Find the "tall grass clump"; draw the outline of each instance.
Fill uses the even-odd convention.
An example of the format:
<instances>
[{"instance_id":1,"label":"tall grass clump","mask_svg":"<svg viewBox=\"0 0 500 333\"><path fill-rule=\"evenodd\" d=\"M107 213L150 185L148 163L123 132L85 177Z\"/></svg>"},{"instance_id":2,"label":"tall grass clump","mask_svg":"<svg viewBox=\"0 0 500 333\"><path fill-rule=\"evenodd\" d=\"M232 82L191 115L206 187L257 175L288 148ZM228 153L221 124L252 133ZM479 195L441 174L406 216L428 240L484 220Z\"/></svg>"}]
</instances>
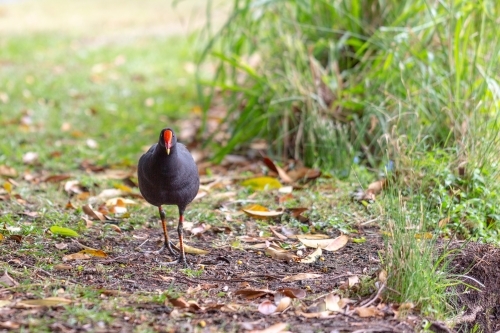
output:
<instances>
[{"instance_id":1,"label":"tall grass clump","mask_svg":"<svg viewBox=\"0 0 500 333\"><path fill-rule=\"evenodd\" d=\"M386 197L385 205L385 233L386 253L384 257L383 265L387 272L387 280L386 297L401 304L406 304L405 309L415 308L425 315L435 318L445 318L457 313L457 309L453 308L452 301L454 292L452 287L463 282L449 275L448 266L455 250L448 250L446 245L437 250L437 237L430 232L434 220L433 215L423 194L417 195L410 199L402 195L401 191L392 188L393 195Z\"/></svg>"},{"instance_id":2,"label":"tall grass clump","mask_svg":"<svg viewBox=\"0 0 500 333\"><path fill-rule=\"evenodd\" d=\"M498 125L495 120L498 111L500 92L498 65L499 40L496 35L500 2L492 0L479 1L465 0L434 1L428 0L403 1L395 0L233 0L232 12L222 28L210 36L207 46L200 59L200 64L215 64L216 71L211 80L200 81L200 91L205 109L205 121L209 116L210 106L218 102L228 109L221 124L230 134L228 141L217 142L214 159L219 161L230 151L247 147L254 139L265 139L268 144L268 152L276 157L301 159L307 164L342 172L349 169L355 156L373 166L377 166L391 149L383 139L387 136L405 136L410 140L420 141L428 137L429 147L454 148L456 163L467 161L471 154L491 157L494 138L484 138L484 130L498 132ZM389 155L390 160L399 156Z\"/></svg>"}]
</instances>

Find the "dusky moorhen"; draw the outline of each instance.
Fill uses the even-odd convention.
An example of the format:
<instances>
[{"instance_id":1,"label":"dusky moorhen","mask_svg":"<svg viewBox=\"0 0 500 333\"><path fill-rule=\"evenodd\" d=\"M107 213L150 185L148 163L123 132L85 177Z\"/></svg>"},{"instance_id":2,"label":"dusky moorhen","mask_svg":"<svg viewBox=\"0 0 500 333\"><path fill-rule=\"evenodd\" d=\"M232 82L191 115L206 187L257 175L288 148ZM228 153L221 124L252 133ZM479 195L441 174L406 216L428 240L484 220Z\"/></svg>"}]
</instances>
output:
<instances>
[{"instance_id":1,"label":"dusky moorhen","mask_svg":"<svg viewBox=\"0 0 500 333\"><path fill-rule=\"evenodd\" d=\"M164 246L157 252L160 253L166 249L173 255L177 255L173 248L177 249L171 242L168 235L166 221L166 215L161 205L174 205L178 206L179 216L178 228L177 228L179 240L179 256L177 260L167 263L170 264L181 263L188 266L184 250L183 241L183 214L188 204L194 199L198 192L199 186L199 176L197 167L192 156L185 146L177 141L174 131L169 128L165 128L161 131L158 143L151 146L149 150L141 156L138 165L138 176L140 192L147 201L151 204L158 207L164 235Z\"/></svg>"}]
</instances>

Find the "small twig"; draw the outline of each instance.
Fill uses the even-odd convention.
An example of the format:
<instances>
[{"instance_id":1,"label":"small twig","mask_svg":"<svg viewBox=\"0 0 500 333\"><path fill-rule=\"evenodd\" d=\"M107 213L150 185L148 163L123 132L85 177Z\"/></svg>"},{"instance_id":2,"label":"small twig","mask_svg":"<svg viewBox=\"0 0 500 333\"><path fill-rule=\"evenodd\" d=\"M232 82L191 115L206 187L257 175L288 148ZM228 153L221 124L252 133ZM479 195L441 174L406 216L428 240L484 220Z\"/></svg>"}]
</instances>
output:
<instances>
[{"instance_id":1,"label":"small twig","mask_svg":"<svg viewBox=\"0 0 500 333\"><path fill-rule=\"evenodd\" d=\"M382 292L385 288L385 283L382 283L379 288L374 297L370 300L364 304L363 303L363 302L361 303L360 308L365 308L367 307L376 301L380 296Z\"/></svg>"},{"instance_id":2,"label":"small twig","mask_svg":"<svg viewBox=\"0 0 500 333\"><path fill-rule=\"evenodd\" d=\"M84 249L91 250L97 250L91 247L89 247L80 243L76 240L73 240L73 243L77 244L79 246Z\"/></svg>"},{"instance_id":3,"label":"small twig","mask_svg":"<svg viewBox=\"0 0 500 333\"><path fill-rule=\"evenodd\" d=\"M148 237L145 241L135 248L140 248L141 247L150 240L149 239Z\"/></svg>"},{"instance_id":4,"label":"small twig","mask_svg":"<svg viewBox=\"0 0 500 333\"><path fill-rule=\"evenodd\" d=\"M360 223L360 225L366 225L377 221L378 219L379 221L379 217L373 219Z\"/></svg>"}]
</instances>

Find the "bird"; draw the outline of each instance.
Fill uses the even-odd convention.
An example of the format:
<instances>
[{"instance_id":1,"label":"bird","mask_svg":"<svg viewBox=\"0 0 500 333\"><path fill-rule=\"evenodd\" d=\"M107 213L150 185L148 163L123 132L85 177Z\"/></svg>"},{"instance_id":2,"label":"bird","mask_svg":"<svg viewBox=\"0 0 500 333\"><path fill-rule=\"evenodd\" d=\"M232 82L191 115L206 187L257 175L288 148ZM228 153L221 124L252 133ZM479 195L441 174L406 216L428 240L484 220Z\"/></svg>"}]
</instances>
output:
<instances>
[{"instance_id":1,"label":"bird","mask_svg":"<svg viewBox=\"0 0 500 333\"><path fill-rule=\"evenodd\" d=\"M170 262L166 264L183 264L186 268L188 265L184 249L183 238L183 230L184 212L189 203L191 203L198 193L200 183L198 169L194 160L187 148L183 144L178 142L174 131L170 128L165 128L161 130L158 143L151 146L149 150L140 157L138 164L138 178L140 191L145 200L158 208L163 230L164 240L164 244L162 248L155 252L160 253L166 249L171 254L175 256L179 252L177 260ZM179 218L177 229L179 240L179 249L169 239L166 222L166 215L162 205L174 205L178 206Z\"/></svg>"}]
</instances>

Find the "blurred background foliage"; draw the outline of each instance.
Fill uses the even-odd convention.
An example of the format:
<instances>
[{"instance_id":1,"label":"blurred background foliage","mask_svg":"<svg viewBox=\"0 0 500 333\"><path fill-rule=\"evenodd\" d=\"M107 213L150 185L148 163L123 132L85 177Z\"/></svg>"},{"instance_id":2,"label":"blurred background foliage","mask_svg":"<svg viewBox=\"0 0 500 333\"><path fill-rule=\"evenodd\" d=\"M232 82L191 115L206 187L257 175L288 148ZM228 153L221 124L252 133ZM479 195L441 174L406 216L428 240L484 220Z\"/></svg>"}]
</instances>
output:
<instances>
[{"instance_id":1,"label":"blurred background foliage","mask_svg":"<svg viewBox=\"0 0 500 333\"><path fill-rule=\"evenodd\" d=\"M458 164L469 161L468 157L474 154L474 165L481 167L486 163L496 140L499 90L498 79L498 59L499 41L495 34L500 3L492 1L453 0L449 1L345 0L233 0L231 13L222 28L209 36L209 42L200 59L200 64L215 63L217 71L209 81L205 77L199 81L204 88L202 95L206 118L215 99L222 99L229 111L220 126L227 126L231 134L228 144L216 147L215 159L219 161L229 152L247 147L256 139L264 138L268 144L268 152L284 161L288 158L301 159L307 164L335 171L338 176L346 176L354 162L361 161L372 167L378 167L389 159L396 160L403 154L428 151L438 148L448 149ZM401 137L410 145L400 146Z\"/></svg>"}]
</instances>

